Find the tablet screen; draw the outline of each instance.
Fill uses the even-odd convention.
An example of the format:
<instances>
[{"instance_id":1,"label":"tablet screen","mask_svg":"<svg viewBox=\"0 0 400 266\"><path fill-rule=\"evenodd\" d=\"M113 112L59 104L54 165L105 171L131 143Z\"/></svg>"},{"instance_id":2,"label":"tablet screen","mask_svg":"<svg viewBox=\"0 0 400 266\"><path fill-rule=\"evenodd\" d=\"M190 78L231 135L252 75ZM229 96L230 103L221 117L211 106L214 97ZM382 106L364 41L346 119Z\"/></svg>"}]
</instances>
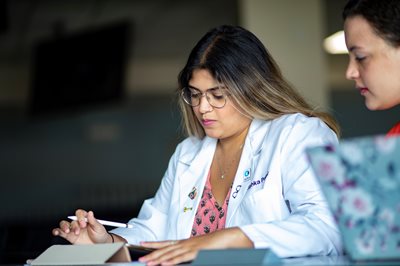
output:
<instances>
[{"instance_id":1,"label":"tablet screen","mask_svg":"<svg viewBox=\"0 0 400 266\"><path fill-rule=\"evenodd\" d=\"M127 244L126 247L128 248L131 258L132 261L136 261L141 257L145 255L150 253L156 249L150 248L148 248L138 245Z\"/></svg>"}]
</instances>

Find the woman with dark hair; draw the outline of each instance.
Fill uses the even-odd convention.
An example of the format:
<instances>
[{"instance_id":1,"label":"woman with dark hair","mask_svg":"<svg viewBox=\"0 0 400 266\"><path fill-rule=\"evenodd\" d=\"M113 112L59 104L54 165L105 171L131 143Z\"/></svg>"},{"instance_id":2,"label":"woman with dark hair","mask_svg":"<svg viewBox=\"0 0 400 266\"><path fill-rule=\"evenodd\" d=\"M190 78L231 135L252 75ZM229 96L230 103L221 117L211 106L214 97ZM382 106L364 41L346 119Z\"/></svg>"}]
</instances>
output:
<instances>
[{"instance_id":1,"label":"woman with dark hair","mask_svg":"<svg viewBox=\"0 0 400 266\"><path fill-rule=\"evenodd\" d=\"M396 0L350 0L345 7L343 13L345 37L350 56L349 63L346 73L347 78L355 81L355 86L365 98L365 103L368 109L373 110L382 110L391 108L400 104L400 1ZM388 135L400 135L400 121L388 132Z\"/></svg>"},{"instance_id":2,"label":"woman with dark hair","mask_svg":"<svg viewBox=\"0 0 400 266\"><path fill-rule=\"evenodd\" d=\"M60 221L60 227L53 230L53 234L65 238L72 243L101 243L121 241L158 249L139 259L149 265L161 264L175 264L194 259L199 249L234 248L270 248L280 257L338 254L341 249L340 235L303 150L309 146L337 142L338 126L329 115L314 111L282 76L278 67L261 42L250 32L240 27L220 26L209 31L194 47L185 66L179 76L179 86L178 93L183 122L188 138L178 145L155 197L145 201L137 218L129 221L133 228L118 228L109 233L94 217L93 212L76 210L77 222Z\"/></svg>"}]
</instances>

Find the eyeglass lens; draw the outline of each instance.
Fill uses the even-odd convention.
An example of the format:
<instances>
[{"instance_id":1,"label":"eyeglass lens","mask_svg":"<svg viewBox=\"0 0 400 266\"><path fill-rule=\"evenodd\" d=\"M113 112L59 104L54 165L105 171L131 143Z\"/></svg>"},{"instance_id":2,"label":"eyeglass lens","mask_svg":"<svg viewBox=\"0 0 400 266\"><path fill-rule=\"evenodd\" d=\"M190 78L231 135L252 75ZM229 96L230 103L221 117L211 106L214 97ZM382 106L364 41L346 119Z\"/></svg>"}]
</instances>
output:
<instances>
[{"instance_id":1,"label":"eyeglass lens","mask_svg":"<svg viewBox=\"0 0 400 266\"><path fill-rule=\"evenodd\" d=\"M194 107L199 105L202 97L205 96L207 100L210 105L216 108L223 108L226 103L226 96L221 88L215 88L207 90L204 94L199 91L194 89L188 88L184 88L182 95L186 103Z\"/></svg>"}]
</instances>

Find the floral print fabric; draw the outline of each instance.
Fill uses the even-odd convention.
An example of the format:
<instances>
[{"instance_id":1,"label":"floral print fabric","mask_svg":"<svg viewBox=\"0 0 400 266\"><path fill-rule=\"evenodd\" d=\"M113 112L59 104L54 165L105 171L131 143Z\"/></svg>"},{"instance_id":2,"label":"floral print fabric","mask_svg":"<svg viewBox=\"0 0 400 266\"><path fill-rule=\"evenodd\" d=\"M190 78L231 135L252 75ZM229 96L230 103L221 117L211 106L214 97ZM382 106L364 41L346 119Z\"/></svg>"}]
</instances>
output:
<instances>
[{"instance_id":1,"label":"floral print fabric","mask_svg":"<svg viewBox=\"0 0 400 266\"><path fill-rule=\"evenodd\" d=\"M220 206L214 197L212 193L210 179L210 173L209 173L205 187L196 213L191 233L191 236L194 236L206 234L225 228L226 216L230 193L231 189L229 190L225 199L222 206Z\"/></svg>"},{"instance_id":2,"label":"floral print fabric","mask_svg":"<svg viewBox=\"0 0 400 266\"><path fill-rule=\"evenodd\" d=\"M351 257L357 259L380 258L399 258L400 250L400 137L375 136L343 141L339 146L328 146L308 149L307 153L316 175L319 179L335 218L342 233L345 248Z\"/></svg>"}]
</instances>

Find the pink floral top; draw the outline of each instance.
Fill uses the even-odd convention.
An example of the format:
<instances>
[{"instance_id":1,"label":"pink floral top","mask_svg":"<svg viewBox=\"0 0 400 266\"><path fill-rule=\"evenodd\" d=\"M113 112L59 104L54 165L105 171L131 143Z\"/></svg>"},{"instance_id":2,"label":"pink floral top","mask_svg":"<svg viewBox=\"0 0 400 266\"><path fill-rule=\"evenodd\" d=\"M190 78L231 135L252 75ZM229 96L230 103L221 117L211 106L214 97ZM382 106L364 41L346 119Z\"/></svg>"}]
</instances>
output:
<instances>
[{"instance_id":1,"label":"pink floral top","mask_svg":"<svg viewBox=\"0 0 400 266\"><path fill-rule=\"evenodd\" d=\"M210 180L210 172L209 174L205 186L195 217L191 233L191 236L194 236L206 234L225 228L226 216L228 204L231 188L229 190L222 206L220 206L214 197L212 193L211 185Z\"/></svg>"}]
</instances>

